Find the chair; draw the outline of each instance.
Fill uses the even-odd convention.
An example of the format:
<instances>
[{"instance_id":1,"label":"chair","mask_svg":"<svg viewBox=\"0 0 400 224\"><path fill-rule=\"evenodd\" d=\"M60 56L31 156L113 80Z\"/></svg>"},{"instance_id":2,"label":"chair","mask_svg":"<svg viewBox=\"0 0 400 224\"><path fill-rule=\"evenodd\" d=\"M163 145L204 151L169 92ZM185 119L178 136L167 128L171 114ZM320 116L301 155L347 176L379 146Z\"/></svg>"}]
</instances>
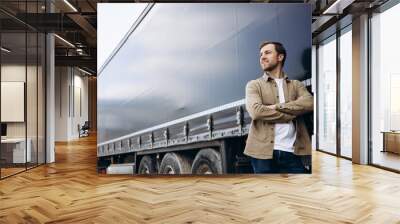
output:
<instances>
[{"instance_id":1,"label":"chair","mask_svg":"<svg viewBox=\"0 0 400 224\"><path fill-rule=\"evenodd\" d=\"M82 137L87 137L89 134L90 124L89 126L89 121L85 121L85 122L80 128L80 125L78 124L79 138Z\"/></svg>"}]
</instances>

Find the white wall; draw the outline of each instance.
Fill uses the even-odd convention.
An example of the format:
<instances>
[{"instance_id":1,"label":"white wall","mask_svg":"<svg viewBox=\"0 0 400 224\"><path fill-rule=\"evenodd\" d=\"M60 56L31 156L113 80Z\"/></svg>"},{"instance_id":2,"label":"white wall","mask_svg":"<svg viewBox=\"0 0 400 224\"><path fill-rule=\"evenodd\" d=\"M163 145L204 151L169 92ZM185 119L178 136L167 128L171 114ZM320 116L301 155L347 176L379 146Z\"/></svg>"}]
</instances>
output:
<instances>
[{"instance_id":1,"label":"white wall","mask_svg":"<svg viewBox=\"0 0 400 224\"><path fill-rule=\"evenodd\" d=\"M55 141L68 141L68 115L69 117L68 108L69 106L68 99L69 101L68 90L70 82L70 77L68 74L69 69L66 67L56 67L55 70Z\"/></svg>"},{"instance_id":2,"label":"white wall","mask_svg":"<svg viewBox=\"0 0 400 224\"><path fill-rule=\"evenodd\" d=\"M79 74L79 75L76 75L76 71L75 69L74 82L74 97L73 95L74 103L72 124L72 134L73 136L77 136L79 135L78 130L78 124L83 125L85 121L88 121L88 80L87 76L84 77Z\"/></svg>"},{"instance_id":3,"label":"white wall","mask_svg":"<svg viewBox=\"0 0 400 224\"><path fill-rule=\"evenodd\" d=\"M83 125L88 119L88 78L76 68L68 67L56 67L56 81L55 106L56 126L55 141L67 141L79 138L78 128L78 124Z\"/></svg>"}]
</instances>

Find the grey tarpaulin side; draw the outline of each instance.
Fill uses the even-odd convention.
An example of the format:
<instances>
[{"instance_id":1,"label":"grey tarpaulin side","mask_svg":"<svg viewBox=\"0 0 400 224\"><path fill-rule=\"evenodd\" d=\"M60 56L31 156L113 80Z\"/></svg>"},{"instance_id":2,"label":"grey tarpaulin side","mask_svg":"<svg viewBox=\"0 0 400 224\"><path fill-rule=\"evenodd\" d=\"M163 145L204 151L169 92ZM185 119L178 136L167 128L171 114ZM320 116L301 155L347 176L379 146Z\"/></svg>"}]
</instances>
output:
<instances>
[{"instance_id":1,"label":"grey tarpaulin side","mask_svg":"<svg viewBox=\"0 0 400 224\"><path fill-rule=\"evenodd\" d=\"M279 41L286 47L288 54L284 69L291 79L305 80L311 78L311 7L306 4L258 4L209 3L199 4L181 3L177 4L155 4L99 74L98 81L98 144L119 137L229 103L244 99L246 82L262 75L259 66L259 43L264 40Z\"/></svg>"}]
</instances>

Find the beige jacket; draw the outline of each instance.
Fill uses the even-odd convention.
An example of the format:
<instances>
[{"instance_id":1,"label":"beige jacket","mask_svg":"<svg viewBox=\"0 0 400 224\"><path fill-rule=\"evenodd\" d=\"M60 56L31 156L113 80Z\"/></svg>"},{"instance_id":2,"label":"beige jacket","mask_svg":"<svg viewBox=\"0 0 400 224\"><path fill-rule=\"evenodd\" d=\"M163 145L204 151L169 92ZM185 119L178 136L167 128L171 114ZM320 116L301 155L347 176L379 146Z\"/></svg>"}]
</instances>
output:
<instances>
[{"instance_id":1,"label":"beige jacket","mask_svg":"<svg viewBox=\"0 0 400 224\"><path fill-rule=\"evenodd\" d=\"M273 154L274 141L275 135L275 123L281 123L293 121L296 128L296 140L294 144L294 154L299 155L311 155L311 139L307 131L304 120L300 115L313 111L313 97L301 82L296 80L290 80L284 75L285 82L283 82L283 87L285 98L285 103L280 104L277 85L273 78L265 75L262 78L248 82L246 89L246 108L252 120L248 136L244 153L249 156L260 159L271 159ZM270 109L266 108L267 105L276 105L277 109Z\"/></svg>"}]
</instances>

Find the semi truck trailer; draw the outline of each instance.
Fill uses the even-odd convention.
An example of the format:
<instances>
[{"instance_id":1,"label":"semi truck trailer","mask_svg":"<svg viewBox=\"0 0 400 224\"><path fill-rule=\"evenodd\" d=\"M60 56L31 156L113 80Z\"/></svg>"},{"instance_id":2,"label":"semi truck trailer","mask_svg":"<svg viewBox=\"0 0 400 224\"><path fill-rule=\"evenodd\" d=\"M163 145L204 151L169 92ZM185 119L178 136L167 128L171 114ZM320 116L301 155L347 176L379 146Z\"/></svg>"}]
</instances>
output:
<instances>
[{"instance_id":1,"label":"semi truck trailer","mask_svg":"<svg viewBox=\"0 0 400 224\"><path fill-rule=\"evenodd\" d=\"M311 87L311 8L305 4L234 4L230 3L206 4L166 4L150 3L145 9L99 71L98 78L98 143L97 147L98 171L103 172L115 165L129 164L132 174L211 174L248 173L252 172L248 157L243 154L251 121L245 106L245 87L248 81L258 78L262 75L259 64L259 44L265 40L279 41L287 48L288 57L284 68L290 79L302 80L306 86Z\"/></svg>"}]
</instances>

